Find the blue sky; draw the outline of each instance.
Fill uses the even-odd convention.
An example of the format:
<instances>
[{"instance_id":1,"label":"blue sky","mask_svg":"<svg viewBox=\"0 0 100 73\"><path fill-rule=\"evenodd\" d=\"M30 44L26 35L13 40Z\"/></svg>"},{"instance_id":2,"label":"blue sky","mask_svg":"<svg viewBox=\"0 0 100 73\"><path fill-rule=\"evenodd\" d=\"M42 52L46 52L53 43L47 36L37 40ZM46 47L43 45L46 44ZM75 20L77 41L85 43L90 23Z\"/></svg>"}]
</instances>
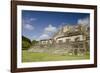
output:
<instances>
[{"instance_id":1,"label":"blue sky","mask_svg":"<svg viewBox=\"0 0 100 73\"><path fill-rule=\"evenodd\" d=\"M69 12L71 13L67 12L52 12L48 11L50 12L46 11L36 11L22 10L22 35L23 35L31 40L38 40L51 38L54 33L57 32L58 28L61 26L68 25L66 24L70 25L85 24L89 24L89 17L90 17L89 13L73 13Z\"/></svg>"}]
</instances>

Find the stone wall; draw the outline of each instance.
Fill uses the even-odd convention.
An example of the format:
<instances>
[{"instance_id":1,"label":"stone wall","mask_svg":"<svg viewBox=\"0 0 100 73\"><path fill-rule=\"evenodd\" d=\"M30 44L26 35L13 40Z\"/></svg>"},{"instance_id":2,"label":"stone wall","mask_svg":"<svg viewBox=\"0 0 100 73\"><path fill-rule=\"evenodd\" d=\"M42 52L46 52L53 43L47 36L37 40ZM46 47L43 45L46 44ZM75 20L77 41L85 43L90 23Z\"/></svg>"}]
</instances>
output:
<instances>
[{"instance_id":1,"label":"stone wall","mask_svg":"<svg viewBox=\"0 0 100 73\"><path fill-rule=\"evenodd\" d=\"M57 54L64 54L68 53L70 55L76 54L74 55L83 54L86 52L84 48L83 47L83 42L82 41L80 42L72 42L66 43L52 44L45 44L47 45L40 44L42 45L38 44L36 45L31 47L28 51L31 52L39 52L44 53ZM81 47L80 45L81 43Z\"/></svg>"}]
</instances>

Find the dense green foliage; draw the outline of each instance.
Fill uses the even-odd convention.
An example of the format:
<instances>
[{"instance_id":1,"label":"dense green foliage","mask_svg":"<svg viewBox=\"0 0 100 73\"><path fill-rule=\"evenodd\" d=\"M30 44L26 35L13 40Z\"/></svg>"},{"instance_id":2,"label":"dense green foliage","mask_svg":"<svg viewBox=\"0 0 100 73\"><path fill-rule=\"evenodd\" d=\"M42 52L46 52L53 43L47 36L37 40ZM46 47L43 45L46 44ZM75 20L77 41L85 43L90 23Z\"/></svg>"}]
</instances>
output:
<instances>
[{"instance_id":1,"label":"dense green foliage","mask_svg":"<svg viewBox=\"0 0 100 73\"><path fill-rule=\"evenodd\" d=\"M27 50L31 45L31 43L30 39L29 39L24 36L22 36L22 46L23 50Z\"/></svg>"},{"instance_id":2,"label":"dense green foliage","mask_svg":"<svg viewBox=\"0 0 100 73\"><path fill-rule=\"evenodd\" d=\"M38 43L38 41L34 40L32 41L32 45L34 45Z\"/></svg>"}]
</instances>

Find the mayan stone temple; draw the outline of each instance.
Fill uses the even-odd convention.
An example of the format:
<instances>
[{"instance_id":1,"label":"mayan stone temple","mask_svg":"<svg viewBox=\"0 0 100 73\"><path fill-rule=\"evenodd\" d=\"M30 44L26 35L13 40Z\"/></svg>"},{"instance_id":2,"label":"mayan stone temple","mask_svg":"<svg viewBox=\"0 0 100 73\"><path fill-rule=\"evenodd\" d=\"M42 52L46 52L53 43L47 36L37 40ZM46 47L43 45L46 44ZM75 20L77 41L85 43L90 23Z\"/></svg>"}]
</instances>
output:
<instances>
[{"instance_id":1,"label":"mayan stone temple","mask_svg":"<svg viewBox=\"0 0 100 73\"><path fill-rule=\"evenodd\" d=\"M43 52L47 53L56 54L63 54L63 55L67 53L70 55L83 55L85 54L87 50L89 50L90 41L89 37L90 38L89 34L90 32L90 27L87 25L83 25L79 24L77 25L65 25L58 30L52 37L53 38L48 39L44 39L39 41L36 45L31 47L29 50L31 52L40 52L44 53Z\"/></svg>"}]
</instances>

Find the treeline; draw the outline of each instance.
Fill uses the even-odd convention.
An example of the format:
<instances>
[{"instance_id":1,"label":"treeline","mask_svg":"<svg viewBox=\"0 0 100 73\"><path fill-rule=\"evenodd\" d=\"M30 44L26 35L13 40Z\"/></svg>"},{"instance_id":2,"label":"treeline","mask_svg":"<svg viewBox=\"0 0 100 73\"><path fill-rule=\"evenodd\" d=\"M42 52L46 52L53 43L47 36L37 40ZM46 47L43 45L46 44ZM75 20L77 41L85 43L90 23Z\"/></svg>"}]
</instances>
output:
<instances>
[{"instance_id":1,"label":"treeline","mask_svg":"<svg viewBox=\"0 0 100 73\"><path fill-rule=\"evenodd\" d=\"M22 36L22 48L23 50L27 50L32 46L33 46L37 43L39 42L35 40L32 41L26 37L24 36Z\"/></svg>"}]
</instances>

